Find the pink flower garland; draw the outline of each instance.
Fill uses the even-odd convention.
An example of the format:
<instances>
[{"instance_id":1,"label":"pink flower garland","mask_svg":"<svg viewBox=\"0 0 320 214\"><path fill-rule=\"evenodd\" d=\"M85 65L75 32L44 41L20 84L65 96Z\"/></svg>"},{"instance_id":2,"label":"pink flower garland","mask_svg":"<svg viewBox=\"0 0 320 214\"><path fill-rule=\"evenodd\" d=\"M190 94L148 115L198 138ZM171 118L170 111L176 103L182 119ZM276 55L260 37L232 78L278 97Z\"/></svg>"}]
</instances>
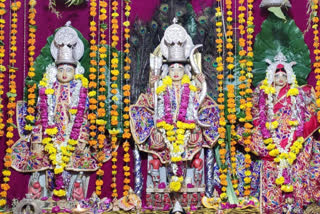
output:
<instances>
[{"instance_id":1,"label":"pink flower garland","mask_svg":"<svg viewBox=\"0 0 320 214\"><path fill-rule=\"evenodd\" d=\"M79 138L81 126L82 126L86 100L87 94L87 88L81 87L80 89L79 102L77 107L77 111L72 129L71 133L70 134L70 139L75 140ZM47 100L48 100L47 96L45 92L46 88L40 88L39 94L40 96L40 110L41 122L43 129L44 130L45 130L49 127L48 123L48 109ZM55 186L56 184L55 190L65 189L63 180L62 173L55 175ZM53 195L53 200L57 201L61 199L57 196ZM45 134L43 134L43 137L49 137Z\"/></svg>"}]
</instances>

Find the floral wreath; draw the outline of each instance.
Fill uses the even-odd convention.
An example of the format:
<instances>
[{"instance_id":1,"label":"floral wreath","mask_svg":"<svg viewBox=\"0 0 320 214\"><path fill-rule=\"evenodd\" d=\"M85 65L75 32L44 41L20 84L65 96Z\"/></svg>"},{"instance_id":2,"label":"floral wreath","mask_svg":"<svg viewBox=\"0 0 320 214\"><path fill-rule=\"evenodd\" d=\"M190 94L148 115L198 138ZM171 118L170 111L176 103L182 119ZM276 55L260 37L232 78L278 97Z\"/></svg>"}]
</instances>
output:
<instances>
[{"instance_id":1,"label":"floral wreath","mask_svg":"<svg viewBox=\"0 0 320 214\"><path fill-rule=\"evenodd\" d=\"M180 190L182 185L183 180L182 159L182 155L184 152L184 146L190 135L190 130L196 128L193 113L193 99L194 95L197 90L196 86L191 84L190 77L185 73L181 81L182 90L181 97L181 101L178 114L177 121L174 121L173 116L171 112L170 97L170 92L169 88L172 88L172 78L169 76L165 76L161 82L160 80L160 86L156 87L156 92L158 96L158 101L157 124L157 128L159 128L163 135L165 142L168 146L170 151L170 155L172 164L173 174L174 174L171 178L170 186L170 190L176 192Z\"/></svg>"},{"instance_id":2,"label":"floral wreath","mask_svg":"<svg viewBox=\"0 0 320 214\"><path fill-rule=\"evenodd\" d=\"M56 135L58 132L54 119L54 108L55 110L54 101L54 84L56 81L56 77L57 69L54 63L47 66L46 72L39 84L39 88L41 125L45 131L43 135L42 142L44 146L44 150L49 154L49 158L54 166L54 172L57 176L56 186L53 192L54 196L62 197L66 195L66 192L63 186L63 182L58 181L62 179L62 173L69 162L73 152L78 142L78 140L85 110L85 106L87 93L88 81L82 74L84 72L84 68L78 62L75 72L75 89L71 97L72 102L69 111L71 116L70 121L67 127L66 136L67 134L65 141L58 145L54 143Z\"/></svg>"},{"instance_id":3,"label":"floral wreath","mask_svg":"<svg viewBox=\"0 0 320 214\"><path fill-rule=\"evenodd\" d=\"M270 156L274 157L274 162L278 163L279 172L275 183L280 186L283 192L293 192L293 185L291 184L288 169L290 165L292 165L303 146L304 141L303 134L303 123L305 116L303 111L301 111L303 102L299 90L295 74L293 73L292 66L296 64L296 62L286 63L287 59L281 52L274 58L273 64L270 60L266 60L269 65L266 72L267 72L266 77L260 88L261 90L259 100L260 124L261 130L265 144ZM287 124L291 127L288 142L285 148L281 148L279 139L277 139L275 130L278 128L278 121L275 120L273 111L274 107L273 101L276 90L274 86L273 86L276 69L281 63L287 73L287 77L290 88L287 93L286 96L291 98L291 109L292 115ZM292 144L295 132L296 134L296 139ZM265 110L265 106L267 106L267 111Z\"/></svg>"}]
</instances>

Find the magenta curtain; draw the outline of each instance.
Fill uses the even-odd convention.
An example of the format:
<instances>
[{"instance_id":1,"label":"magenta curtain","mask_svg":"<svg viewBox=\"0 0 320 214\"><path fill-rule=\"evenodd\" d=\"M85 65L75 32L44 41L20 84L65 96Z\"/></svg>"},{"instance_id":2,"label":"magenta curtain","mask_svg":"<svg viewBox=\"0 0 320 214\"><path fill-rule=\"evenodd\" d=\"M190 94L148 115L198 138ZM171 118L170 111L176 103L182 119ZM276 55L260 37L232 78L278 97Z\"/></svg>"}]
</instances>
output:
<instances>
[{"instance_id":1,"label":"magenta curtain","mask_svg":"<svg viewBox=\"0 0 320 214\"><path fill-rule=\"evenodd\" d=\"M57 8L61 13L62 17L58 18L48 10L48 0L38 0L36 21L38 28L36 35L36 57L40 52L41 48L46 44L46 38L53 33L55 29L64 25L69 19L72 23L72 26L76 28L82 33L85 38L89 39L89 8L87 3L79 7L72 7L68 8L64 6L61 0L57 0L58 5ZM26 48L27 34L27 14L24 18L24 13L28 13L23 6L18 13L18 40L17 45L18 49L17 54L17 66L19 69L17 76L17 100L22 100L24 80L27 70L27 52ZM161 0L132 0L132 10L131 21L137 18L139 18L145 21L149 20L159 4ZM12 171L10 184L11 188L8 193L8 199L16 198L20 199L24 197L27 189L29 175ZM290 15L296 22L299 28L303 31L307 28L306 24L308 19L307 8L307 0L291 0L293 6L290 10ZM111 196L111 162L109 161L102 167L105 171L104 184L102 192L102 196ZM261 24L266 17L268 13L259 9L260 0L254 3L254 10L255 18L254 22L256 26L256 34L260 31ZM212 4L215 0L192 0L192 3L197 13L201 13L202 8ZM312 62L314 62L313 48L312 43L313 35L311 31L305 34L305 41L310 49ZM0 168L3 168L3 157L5 153L6 146L4 136L0 141ZM5 42L6 46L6 55L8 55L9 33L9 24L10 17L8 8L8 12L5 16L7 23ZM118 166L118 190L120 197L122 190L122 182L123 168ZM94 190L95 186L95 174L93 173L89 188L89 197ZM123 149L119 146L118 156L119 166L122 166L123 162L122 158L123 154ZM309 83L315 85L315 76L312 72L308 79ZM146 175L146 161L143 161L143 174ZM27 0L22 0L22 6L26 4ZM17 141L18 132L14 133ZM130 164L133 169L133 158ZM4 97L4 104L6 104L7 99ZM9 9L9 0L6 3ZM132 187L134 181L132 176ZM237 1L233 0L234 5ZM7 84L5 87L7 91Z\"/></svg>"}]
</instances>

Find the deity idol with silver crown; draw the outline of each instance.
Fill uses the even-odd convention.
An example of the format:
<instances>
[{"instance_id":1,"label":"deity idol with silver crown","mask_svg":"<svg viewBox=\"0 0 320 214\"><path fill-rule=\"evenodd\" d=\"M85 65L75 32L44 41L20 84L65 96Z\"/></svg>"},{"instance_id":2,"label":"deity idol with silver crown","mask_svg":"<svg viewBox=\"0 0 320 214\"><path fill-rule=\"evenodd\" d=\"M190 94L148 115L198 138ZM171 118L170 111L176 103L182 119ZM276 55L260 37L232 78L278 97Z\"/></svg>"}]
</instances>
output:
<instances>
[{"instance_id":1,"label":"deity idol with silver crown","mask_svg":"<svg viewBox=\"0 0 320 214\"><path fill-rule=\"evenodd\" d=\"M56 180L55 176L61 174L64 184L62 188L65 192L65 197L69 198L73 198L74 187L80 171L85 173L81 177L81 196L85 198L89 179L89 174L85 172L91 172L97 170L97 165L95 148L89 148L88 141L88 131L87 116L88 100L87 93L88 81L83 75L85 71L84 67L79 62L83 55L84 51L84 45L75 29L70 26L70 21L65 26L60 28L54 35L53 40L49 46L54 62L48 65L38 86L39 95L36 107L35 124L30 134L26 135L23 132L25 122L23 119L26 115L26 104L20 101L17 106L17 112L22 117L17 121L20 138L13 146L13 158L12 167L17 171L26 173L31 172L39 172L38 178L38 182L30 182L30 193L36 192L33 186L34 184L41 185L41 194L37 193L38 197L50 197L57 186L54 181ZM110 152L106 145L105 150L108 160Z\"/></svg>"},{"instance_id":2,"label":"deity idol with silver crown","mask_svg":"<svg viewBox=\"0 0 320 214\"><path fill-rule=\"evenodd\" d=\"M183 188L205 188L204 175L196 180L201 182L195 182L195 175L204 174L203 166L204 160L204 153L202 148L212 148L218 137L218 108L215 102L211 98L207 96L207 86L204 75L201 71L201 54L196 50L202 45L194 45L191 38L183 27L174 18L174 23L167 28L159 45L150 56L150 88L146 94L141 94L137 102L130 107L131 129L135 142L139 150L145 152L149 153L148 164L148 168L149 174L147 184L147 193L159 188L165 189L171 192L179 192ZM193 164L186 164L188 160L192 161L197 158L195 166L190 166ZM168 170L165 169L167 165Z\"/></svg>"}]
</instances>

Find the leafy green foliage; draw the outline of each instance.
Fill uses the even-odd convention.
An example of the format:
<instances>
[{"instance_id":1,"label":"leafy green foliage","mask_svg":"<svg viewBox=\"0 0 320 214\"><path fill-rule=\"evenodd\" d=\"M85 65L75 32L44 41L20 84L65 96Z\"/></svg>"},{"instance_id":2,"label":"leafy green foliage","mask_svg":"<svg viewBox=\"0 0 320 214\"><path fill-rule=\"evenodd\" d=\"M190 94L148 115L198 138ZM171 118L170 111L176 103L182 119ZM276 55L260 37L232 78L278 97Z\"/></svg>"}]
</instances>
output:
<instances>
[{"instance_id":1,"label":"leafy green foliage","mask_svg":"<svg viewBox=\"0 0 320 214\"><path fill-rule=\"evenodd\" d=\"M270 14L268 18L264 21L262 25L261 32L257 35L254 46L254 65L253 76L254 74L253 82L254 86L258 86L256 85L265 78L265 72L268 65L265 60L270 58L271 62L280 50L286 57L288 62L295 61L297 62L297 65L293 66L293 70L296 75L299 85L308 83L306 80L311 70L310 67L311 62L309 49L305 43L303 34L300 30L296 25L293 19L287 18L288 21L286 22L278 18L274 15Z\"/></svg>"}]
</instances>

